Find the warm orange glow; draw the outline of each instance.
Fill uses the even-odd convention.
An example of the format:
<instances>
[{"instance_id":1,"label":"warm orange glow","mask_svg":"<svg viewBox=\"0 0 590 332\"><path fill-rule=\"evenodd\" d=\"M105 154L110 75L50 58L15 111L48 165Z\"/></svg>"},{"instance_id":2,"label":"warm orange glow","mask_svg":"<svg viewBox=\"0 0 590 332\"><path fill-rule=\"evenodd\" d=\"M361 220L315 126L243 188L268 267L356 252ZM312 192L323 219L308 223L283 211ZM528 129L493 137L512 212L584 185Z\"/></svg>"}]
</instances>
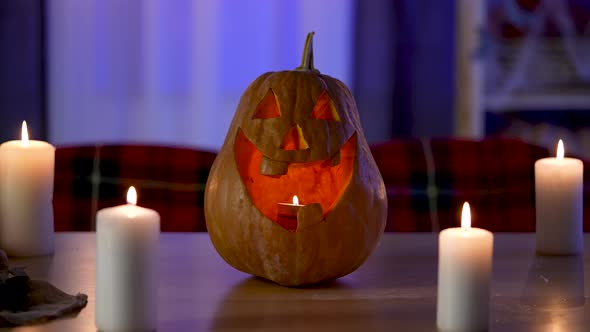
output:
<instances>
[{"instance_id":1,"label":"warm orange glow","mask_svg":"<svg viewBox=\"0 0 590 332\"><path fill-rule=\"evenodd\" d=\"M280 147L284 150L304 150L309 148L308 144L304 137L302 129L299 125L296 125L289 129L289 130L284 136Z\"/></svg>"},{"instance_id":2,"label":"warm orange glow","mask_svg":"<svg viewBox=\"0 0 590 332\"><path fill-rule=\"evenodd\" d=\"M294 191L307 204L317 203L321 205L325 218L333 209L339 201L352 177L355 165L357 139L356 132L340 147L340 164L332 166L330 159L300 163L290 163L286 174L277 177L267 176L260 173L260 165L263 155L257 148L245 135L242 130L238 130L234 146L235 159L242 182L245 186L253 204L267 218L287 229L293 231L297 229L297 224L283 224L277 218L279 204L292 201Z\"/></svg>"},{"instance_id":3,"label":"warm orange glow","mask_svg":"<svg viewBox=\"0 0 590 332\"><path fill-rule=\"evenodd\" d=\"M275 95L271 88L269 89L265 97L261 100L256 109L253 116L253 119L265 119L276 118L281 116L280 108Z\"/></svg>"},{"instance_id":4,"label":"warm orange glow","mask_svg":"<svg viewBox=\"0 0 590 332\"><path fill-rule=\"evenodd\" d=\"M24 146L28 146L29 144L29 138L27 126L26 121L23 121L22 124L21 133L21 137L22 145Z\"/></svg>"},{"instance_id":5,"label":"warm orange glow","mask_svg":"<svg viewBox=\"0 0 590 332\"><path fill-rule=\"evenodd\" d=\"M470 229L471 227L471 215L470 206L468 202L465 202L463 205L461 219L461 225L462 229L466 231Z\"/></svg>"},{"instance_id":6,"label":"warm orange glow","mask_svg":"<svg viewBox=\"0 0 590 332\"><path fill-rule=\"evenodd\" d=\"M295 196L294 194L293 199L293 205L299 205L299 200L296 194Z\"/></svg>"},{"instance_id":7,"label":"warm orange glow","mask_svg":"<svg viewBox=\"0 0 590 332\"><path fill-rule=\"evenodd\" d=\"M564 145L562 140L560 139L558 143L556 157L556 159L560 160L564 159Z\"/></svg>"},{"instance_id":8,"label":"warm orange glow","mask_svg":"<svg viewBox=\"0 0 590 332\"><path fill-rule=\"evenodd\" d=\"M316 103L312 112L312 119L318 119L330 121L340 121L340 119L333 102L329 95L326 91L323 91L318 98Z\"/></svg>"},{"instance_id":9,"label":"warm orange glow","mask_svg":"<svg viewBox=\"0 0 590 332\"><path fill-rule=\"evenodd\" d=\"M127 202L128 204L137 205L137 194L136 189L132 186L128 189L127 196Z\"/></svg>"}]
</instances>

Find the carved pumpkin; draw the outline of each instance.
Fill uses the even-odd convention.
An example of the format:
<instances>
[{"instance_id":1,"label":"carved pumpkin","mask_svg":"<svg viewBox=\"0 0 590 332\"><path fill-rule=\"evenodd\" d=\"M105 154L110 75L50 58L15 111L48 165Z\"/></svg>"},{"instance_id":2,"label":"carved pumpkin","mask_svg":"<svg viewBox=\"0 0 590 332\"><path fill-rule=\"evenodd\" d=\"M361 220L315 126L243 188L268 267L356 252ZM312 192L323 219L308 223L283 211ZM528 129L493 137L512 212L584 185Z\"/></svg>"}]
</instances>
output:
<instances>
[{"instance_id":1,"label":"carved pumpkin","mask_svg":"<svg viewBox=\"0 0 590 332\"><path fill-rule=\"evenodd\" d=\"M366 259L378 243L384 230L387 208L384 183L364 137L354 99L347 87L337 79L319 73L313 66L312 36L312 32L307 37L302 64L297 70L265 73L252 82L242 96L225 141L211 169L205 192L205 213L208 230L215 248L225 261L239 270L289 286L314 283L343 276L357 269ZM293 207L288 205L297 194L302 206Z\"/></svg>"}]
</instances>

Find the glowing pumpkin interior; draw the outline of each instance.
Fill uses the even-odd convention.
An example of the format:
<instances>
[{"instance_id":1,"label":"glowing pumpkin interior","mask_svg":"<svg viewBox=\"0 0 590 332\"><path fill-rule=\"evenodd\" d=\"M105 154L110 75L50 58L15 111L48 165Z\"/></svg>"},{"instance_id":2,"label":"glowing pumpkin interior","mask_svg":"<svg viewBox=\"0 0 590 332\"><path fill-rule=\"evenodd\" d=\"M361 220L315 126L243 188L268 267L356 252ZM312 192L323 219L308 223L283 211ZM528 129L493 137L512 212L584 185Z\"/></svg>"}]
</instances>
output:
<instances>
[{"instance_id":1,"label":"glowing pumpkin interior","mask_svg":"<svg viewBox=\"0 0 590 332\"><path fill-rule=\"evenodd\" d=\"M239 128L235 141L235 158L240 176L253 203L261 213L269 219L290 231L297 231L297 222L285 220L278 218L278 203L291 203L293 195L299 196L301 205L319 203L323 210L323 220L337 204L351 179L355 165L357 139L356 132L342 145L338 153L340 154L339 163L334 165L333 158L324 160L299 163L289 163L286 174L278 176L269 176L260 174L260 166L263 155L259 150L246 136ZM293 135L291 132L286 135Z\"/></svg>"}]
</instances>

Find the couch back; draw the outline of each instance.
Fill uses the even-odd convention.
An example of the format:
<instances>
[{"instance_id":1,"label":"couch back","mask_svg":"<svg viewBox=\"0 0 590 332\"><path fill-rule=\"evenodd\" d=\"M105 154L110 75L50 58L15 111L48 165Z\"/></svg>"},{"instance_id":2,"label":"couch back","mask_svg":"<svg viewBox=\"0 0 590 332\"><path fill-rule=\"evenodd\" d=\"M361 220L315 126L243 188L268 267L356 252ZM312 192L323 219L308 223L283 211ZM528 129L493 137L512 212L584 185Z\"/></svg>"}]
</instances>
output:
<instances>
[{"instance_id":1,"label":"couch back","mask_svg":"<svg viewBox=\"0 0 590 332\"><path fill-rule=\"evenodd\" d=\"M95 229L95 214L101 208L125 204L128 186L135 186L138 192L138 205L154 209L161 214L161 231L206 231L203 206L205 184L212 164L215 158L215 153L182 148L134 145L104 145L100 146L89 146L58 148L56 152L54 202L55 231L90 231Z\"/></svg>"},{"instance_id":2,"label":"couch back","mask_svg":"<svg viewBox=\"0 0 590 332\"><path fill-rule=\"evenodd\" d=\"M473 226L501 232L533 232L535 228L534 162L549 155L548 150L513 139L490 138L480 141L449 139L400 140L372 146L372 152L385 182L388 199L388 213L386 231L399 232L436 232L442 229L459 225L461 204L468 200L472 206ZM124 204L127 188L132 185L138 189L139 205L155 209L162 215L162 231L206 231L204 212L204 189L210 168L215 158L215 153L182 148L133 145L104 145L58 148L56 153L55 188L54 199L55 225L56 231L90 231L95 229L95 215L100 208ZM590 213L585 213L584 228L590 232ZM590 195L585 195L585 206L590 207Z\"/></svg>"}]
</instances>

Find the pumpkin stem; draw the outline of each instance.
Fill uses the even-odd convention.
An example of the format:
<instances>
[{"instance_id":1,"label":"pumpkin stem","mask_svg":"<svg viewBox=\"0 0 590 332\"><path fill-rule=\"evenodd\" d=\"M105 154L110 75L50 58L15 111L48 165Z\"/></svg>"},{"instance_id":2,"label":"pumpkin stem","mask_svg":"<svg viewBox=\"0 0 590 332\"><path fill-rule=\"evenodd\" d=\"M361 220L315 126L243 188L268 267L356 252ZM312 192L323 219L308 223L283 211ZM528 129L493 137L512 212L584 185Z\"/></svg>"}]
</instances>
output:
<instances>
[{"instance_id":1,"label":"pumpkin stem","mask_svg":"<svg viewBox=\"0 0 590 332\"><path fill-rule=\"evenodd\" d=\"M315 69L313 65L313 36L316 32L309 32L307 36L306 41L304 47L301 65L295 69L298 71L310 71L314 72L319 73L319 70Z\"/></svg>"}]
</instances>

